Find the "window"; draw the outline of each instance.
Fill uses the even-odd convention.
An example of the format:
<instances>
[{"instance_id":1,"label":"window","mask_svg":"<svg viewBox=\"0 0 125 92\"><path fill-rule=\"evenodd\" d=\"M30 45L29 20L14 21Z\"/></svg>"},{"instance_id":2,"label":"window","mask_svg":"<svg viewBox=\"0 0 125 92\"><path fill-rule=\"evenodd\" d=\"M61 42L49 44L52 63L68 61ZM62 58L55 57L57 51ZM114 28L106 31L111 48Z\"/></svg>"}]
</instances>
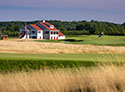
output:
<instances>
[{"instance_id":1,"label":"window","mask_svg":"<svg viewBox=\"0 0 125 92\"><path fill-rule=\"evenodd\" d=\"M41 33L41 31L38 31L38 33Z\"/></svg>"},{"instance_id":2,"label":"window","mask_svg":"<svg viewBox=\"0 0 125 92\"><path fill-rule=\"evenodd\" d=\"M34 32L36 31L32 31L32 34L36 33Z\"/></svg>"},{"instance_id":3,"label":"window","mask_svg":"<svg viewBox=\"0 0 125 92\"><path fill-rule=\"evenodd\" d=\"M53 34L52 30L51 33L52 34Z\"/></svg>"},{"instance_id":4,"label":"window","mask_svg":"<svg viewBox=\"0 0 125 92\"><path fill-rule=\"evenodd\" d=\"M54 32L57 34L58 34L58 32Z\"/></svg>"}]
</instances>

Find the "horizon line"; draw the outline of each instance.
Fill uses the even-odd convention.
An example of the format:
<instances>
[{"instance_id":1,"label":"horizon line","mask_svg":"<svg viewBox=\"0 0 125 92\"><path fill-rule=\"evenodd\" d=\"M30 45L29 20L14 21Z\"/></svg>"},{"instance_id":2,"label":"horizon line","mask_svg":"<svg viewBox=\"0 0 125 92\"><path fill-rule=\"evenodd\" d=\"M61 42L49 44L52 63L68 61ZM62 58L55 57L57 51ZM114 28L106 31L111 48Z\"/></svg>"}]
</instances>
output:
<instances>
[{"instance_id":1,"label":"horizon line","mask_svg":"<svg viewBox=\"0 0 125 92\"><path fill-rule=\"evenodd\" d=\"M116 24L124 24L125 22L121 23L117 23L109 21L97 20L63 20L59 19L61 20L57 19L43 19L39 20L41 19L37 19L35 20L0 20L0 22L25 22L38 21L46 20L47 21L57 21L66 22L70 22L77 21L75 22L84 21L89 22L93 21L102 22L106 22Z\"/></svg>"}]
</instances>

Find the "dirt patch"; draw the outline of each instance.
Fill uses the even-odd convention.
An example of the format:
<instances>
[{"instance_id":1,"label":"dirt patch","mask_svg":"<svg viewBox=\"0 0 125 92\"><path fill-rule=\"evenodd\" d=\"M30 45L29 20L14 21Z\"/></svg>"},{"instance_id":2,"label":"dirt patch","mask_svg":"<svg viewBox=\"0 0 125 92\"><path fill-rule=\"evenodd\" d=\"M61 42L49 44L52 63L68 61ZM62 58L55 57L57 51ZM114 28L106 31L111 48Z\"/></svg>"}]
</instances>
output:
<instances>
[{"instance_id":1,"label":"dirt patch","mask_svg":"<svg viewBox=\"0 0 125 92\"><path fill-rule=\"evenodd\" d=\"M0 43L0 53L113 53L124 54L125 52L125 47L120 47L106 46L102 46L86 45L81 45L71 44L57 43L41 42L35 42L31 40L1 40Z\"/></svg>"}]
</instances>

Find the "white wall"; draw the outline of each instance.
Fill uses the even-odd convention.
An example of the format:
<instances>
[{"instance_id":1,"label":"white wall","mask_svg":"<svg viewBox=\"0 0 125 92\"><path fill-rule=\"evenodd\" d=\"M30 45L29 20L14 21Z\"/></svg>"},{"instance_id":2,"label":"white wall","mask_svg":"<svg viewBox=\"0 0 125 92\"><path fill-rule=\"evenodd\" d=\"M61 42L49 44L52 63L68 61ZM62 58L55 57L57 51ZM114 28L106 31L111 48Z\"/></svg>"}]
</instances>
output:
<instances>
[{"instance_id":1,"label":"white wall","mask_svg":"<svg viewBox=\"0 0 125 92\"><path fill-rule=\"evenodd\" d=\"M27 40L28 38L29 40L29 35L25 35Z\"/></svg>"},{"instance_id":2,"label":"white wall","mask_svg":"<svg viewBox=\"0 0 125 92\"><path fill-rule=\"evenodd\" d=\"M43 31L39 30L37 32L37 39L41 39L39 38L43 39Z\"/></svg>"},{"instance_id":3,"label":"white wall","mask_svg":"<svg viewBox=\"0 0 125 92\"><path fill-rule=\"evenodd\" d=\"M59 39L65 39L65 36L61 36L59 37L57 38Z\"/></svg>"},{"instance_id":4,"label":"white wall","mask_svg":"<svg viewBox=\"0 0 125 92\"><path fill-rule=\"evenodd\" d=\"M60 36L57 34L50 34L50 39L49 37L50 41L52 36L52 40L54 40L54 36L56 41L58 39L56 38Z\"/></svg>"},{"instance_id":5,"label":"white wall","mask_svg":"<svg viewBox=\"0 0 125 92\"><path fill-rule=\"evenodd\" d=\"M49 40L58 40L59 34L57 32L59 31L50 31L49 33L50 37L49 35Z\"/></svg>"},{"instance_id":6,"label":"white wall","mask_svg":"<svg viewBox=\"0 0 125 92\"><path fill-rule=\"evenodd\" d=\"M26 39L26 35L22 38L20 39Z\"/></svg>"}]
</instances>

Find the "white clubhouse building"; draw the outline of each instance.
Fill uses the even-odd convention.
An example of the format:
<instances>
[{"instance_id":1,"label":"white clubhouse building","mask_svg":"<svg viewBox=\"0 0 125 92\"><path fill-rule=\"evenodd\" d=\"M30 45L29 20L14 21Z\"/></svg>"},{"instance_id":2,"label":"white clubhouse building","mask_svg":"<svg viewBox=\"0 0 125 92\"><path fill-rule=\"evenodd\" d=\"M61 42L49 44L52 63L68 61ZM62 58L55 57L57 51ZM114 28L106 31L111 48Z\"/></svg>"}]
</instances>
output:
<instances>
[{"instance_id":1,"label":"white clubhouse building","mask_svg":"<svg viewBox=\"0 0 125 92\"><path fill-rule=\"evenodd\" d=\"M65 35L59 31L59 30L54 27L55 26L47 22L46 23L44 19L43 22L38 22L40 23L26 25L25 27L20 29L20 34L19 39L43 39L52 40L65 39Z\"/></svg>"}]
</instances>

